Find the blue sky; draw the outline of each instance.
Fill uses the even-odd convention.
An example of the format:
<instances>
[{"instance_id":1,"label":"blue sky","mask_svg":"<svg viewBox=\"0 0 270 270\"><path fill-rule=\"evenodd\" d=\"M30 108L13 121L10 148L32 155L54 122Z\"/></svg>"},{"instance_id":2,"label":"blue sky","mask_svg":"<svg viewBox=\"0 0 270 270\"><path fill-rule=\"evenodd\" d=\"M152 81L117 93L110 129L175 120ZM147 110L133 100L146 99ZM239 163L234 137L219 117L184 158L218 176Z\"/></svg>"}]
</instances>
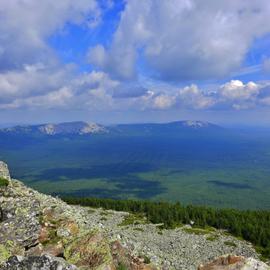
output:
<instances>
[{"instance_id":1,"label":"blue sky","mask_svg":"<svg viewBox=\"0 0 270 270\"><path fill-rule=\"evenodd\" d=\"M106 123L141 122L162 122L185 119L202 120L229 125L239 124L248 125L270 125L270 99L270 2L266 0L256 0L252 1L238 0L217 1L213 0L147 0L143 1L81 0L76 1L68 0L59 1L45 0L38 4L35 0L11 1L0 0L0 107L1 123L22 123L55 122L81 120Z\"/></svg>"}]
</instances>

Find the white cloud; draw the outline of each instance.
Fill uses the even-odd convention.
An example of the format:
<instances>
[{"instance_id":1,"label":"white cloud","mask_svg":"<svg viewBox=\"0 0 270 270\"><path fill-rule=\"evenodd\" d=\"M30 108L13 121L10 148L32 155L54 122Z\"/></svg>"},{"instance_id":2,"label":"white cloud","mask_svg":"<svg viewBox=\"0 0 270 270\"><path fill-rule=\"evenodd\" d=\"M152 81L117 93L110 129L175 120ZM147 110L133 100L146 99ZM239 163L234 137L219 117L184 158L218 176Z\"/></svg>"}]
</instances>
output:
<instances>
[{"instance_id":1,"label":"white cloud","mask_svg":"<svg viewBox=\"0 0 270 270\"><path fill-rule=\"evenodd\" d=\"M40 1L30 0L18 0L10 1L0 0L0 100L1 108L13 108L42 106L47 107L64 106L74 93L74 89L78 91L79 87L76 83L75 65L66 65L59 63L58 57L48 43L48 38L55 33L61 34L65 32L65 27L67 23L84 25L86 27L92 27L100 21L101 15L101 10L96 0L63 0L59 1L49 0Z\"/></svg>"},{"instance_id":2,"label":"white cloud","mask_svg":"<svg viewBox=\"0 0 270 270\"><path fill-rule=\"evenodd\" d=\"M176 101L174 96L167 95L163 94L156 96L153 101L153 107L159 109L166 109L170 108L174 105Z\"/></svg>"},{"instance_id":3,"label":"white cloud","mask_svg":"<svg viewBox=\"0 0 270 270\"><path fill-rule=\"evenodd\" d=\"M164 109L179 108L185 108L191 110L205 110L209 109L218 110L244 110L256 107L257 106L270 106L270 98L269 83L259 84L252 82L244 83L238 80L233 80L217 87L215 91L204 90L193 84L182 88L177 91L160 91L156 93L152 91L143 97L139 99L140 103L144 105L144 109L152 108L166 110Z\"/></svg>"},{"instance_id":4,"label":"white cloud","mask_svg":"<svg viewBox=\"0 0 270 270\"><path fill-rule=\"evenodd\" d=\"M107 74L100 72L96 72L86 73L76 76L67 68L66 70L59 70L48 72L46 69L41 71L33 67L27 67L22 73L8 73L6 76L0 75L0 108L5 109L14 109L23 107L30 108L40 107L47 108L55 108L62 107L78 109L97 110L104 110L109 109L112 103L112 95L114 88L118 86L119 83L110 79Z\"/></svg>"},{"instance_id":5,"label":"white cloud","mask_svg":"<svg viewBox=\"0 0 270 270\"><path fill-rule=\"evenodd\" d=\"M173 108L183 108L192 110L215 109L223 108L241 110L257 106L270 106L270 92L266 84L234 80L217 87L214 93L194 84L179 89L176 84L165 84L170 80L196 79L218 77L231 72L240 66L253 40L270 31L269 13L270 5L268 0L247 1L243 0L236 1L230 0L218 2L210 0L201 1L197 0L147 0L140 2L133 0L127 1L118 26L114 34L111 45L98 44L89 50L87 57L90 62L103 71L79 72L76 66L61 64L56 54L48 43L48 38L55 33L64 34L66 30L65 25L72 23L94 28L101 20L101 8L112 8L113 2L109 0L98 1L94 0L68 0L54 1L16 0L12 1L0 0L0 108L5 109L30 108L70 108L103 111L118 110L169 110ZM263 67L268 72L269 59L265 58L264 63L247 68L243 67L234 74L249 74ZM139 83L141 76L160 77L160 82L154 79L152 84ZM138 74L143 67L148 74Z\"/></svg>"},{"instance_id":6,"label":"white cloud","mask_svg":"<svg viewBox=\"0 0 270 270\"><path fill-rule=\"evenodd\" d=\"M96 64L113 75L123 79L135 78L138 57L143 57L147 65L151 67L156 75L164 79L178 80L189 79L214 78L226 75L239 68L254 39L267 34L270 30L269 14L270 10L270 4L268 0L247 1L243 0L236 1L232 0L222 1L202 0L146 0L139 3L135 0L126 1L126 7L122 14L119 25L114 35L112 44L107 51L99 46L90 51L91 60Z\"/></svg>"},{"instance_id":7,"label":"white cloud","mask_svg":"<svg viewBox=\"0 0 270 270\"><path fill-rule=\"evenodd\" d=\"M185 87L179 91L179 98L183 105L193 107L191 108L200 109L205 109L210 107L214 105L215 104L215 100L207 94L202 92L196 85L192 84L193 85Z\"/></svg>"},{"instance_id":8,"label":"white cloud","mask_svg":"<svg viewBox=\"0 0 270 270\"><path fill-rule=\"evenodd\" d=\"M72 91L68 88L64 87L60 89L55 91L50 92L46 94L32 97L16 99L6 104L0 104L0 108L5 109L15 109L24 107L31 108L36 108L34 107L43 108L54 108L65 107L69 101L70 101L73 96L73 95Z\"/></svg>"},{"instance_id":9,"label":"white cloud","mask_svg":"<svg viewBox=\"0 0 270 270\"><path fill-rule=\"evenodd\" d=\"M95 0L63 0L59 1L49 0L40 1L30 0L14 0L12 1L0 0L0 70L6 70L22 68L26 64L32 64L38 62L42 62L46 63L56 61L55 56L51 48L47 45L46 41L48 37L57 31L61 31L67 22L79 24L83 23L88 25L99 20L100 15L100 11Z\"/></svg>"},{"instance_id":10,"label":"white cloud","mask_svg":"<svg viewBox=\"0 0 270 270\"><path fill-rule=\"evenodd\" d=\"M0 75L0 109L34 108L60 108L96 111L131 110L169 110L173 108L184 108L190 110L205 110L209 109L218 110L244 110L258 106L270 106L270 98L269 83L265 82L260 84L252 82L244 83L241 81L233 80L217 87L215 91L200 88L194 84L178 89L169 89L165 87L163 90L153 85L148 89L137 84L127 84L111 79L109 75L103 72L91 71L93 72L76 75L72 66L62 70L57 69L53 70L47 70L45 66L41 65L35 66L25 66L24 70L20 72L10 72Z\"/></svg>"},{"instance_id":11,"label":"white cloud","mask_svg":"<svg viewBox=\"0 0 270 270\"><path fill-rule=\"evenodd\" d=\"M20 98L26 98L26 97L39 95L53 91L61 87L66 78L70 78L73 70L71 66L67 66L60 68L47 67L41 64L34 65L26 65L20 70L16 70L8 71L4 73L0 73L0 104L10 100Z\"/></svg>"},{"instance_id":12,"label":"white cloud","mask_svg":"<svg viewBox=\"0 0 270 270\"><path fill-rule=\"evenodd\" d=\"M242 81L236 80L231 80L231 81L221 86L220 89L221 96L227 99L236 100L247 100L258 95L261 86L253 82L249 82L245 85Z\"/></svg>"},{"instance_id":13,"label":"white cloud","mask_svg":"<svg viewBox=\"0 0 270 270\"><path fill-rule=\"evenodd\" d=\"M88 59L91 63L108 72L114 77L120 78L124 80L134 78L136 77L136 70L135 66L136 56L136 52L133 47L123 42L121 45L117 44L115 49L111 49L110 51L106 51L102 45L98 45L95 47L90 49L88 53Z\"/></svg>"}]
</instances>

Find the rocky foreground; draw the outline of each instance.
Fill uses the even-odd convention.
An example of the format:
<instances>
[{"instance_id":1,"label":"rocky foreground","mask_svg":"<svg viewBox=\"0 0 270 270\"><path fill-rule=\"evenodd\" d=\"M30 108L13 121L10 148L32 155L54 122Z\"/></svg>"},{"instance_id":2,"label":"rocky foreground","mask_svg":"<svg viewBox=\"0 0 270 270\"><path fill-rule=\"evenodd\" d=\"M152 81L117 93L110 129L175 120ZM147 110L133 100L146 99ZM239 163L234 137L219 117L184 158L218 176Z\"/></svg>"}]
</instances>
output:
<instances>
[{"instance_id":1,"label":"rocky foreground","mask_svg":"<svg viewBox=\"0 0 270 270\"><path fill-rule=\"evenodd\" d=\"M124 212L108 211L86 207L71 206L57 198L42 194L25 186L19 181L10 178L6 164L0 161L0 270L10 269L33 270L39 269L48 270L88 269L114 269L119 270L130 269L134 270L145 269L184 269L215 270L222 269L263 270L270 269L266 264L258 260L258 255L249 242L239 240L223 232L214 229L204 230L185 226L172 230L162 230L159 224L148 224L144 218Z\"/></svg>"}]
</instances>

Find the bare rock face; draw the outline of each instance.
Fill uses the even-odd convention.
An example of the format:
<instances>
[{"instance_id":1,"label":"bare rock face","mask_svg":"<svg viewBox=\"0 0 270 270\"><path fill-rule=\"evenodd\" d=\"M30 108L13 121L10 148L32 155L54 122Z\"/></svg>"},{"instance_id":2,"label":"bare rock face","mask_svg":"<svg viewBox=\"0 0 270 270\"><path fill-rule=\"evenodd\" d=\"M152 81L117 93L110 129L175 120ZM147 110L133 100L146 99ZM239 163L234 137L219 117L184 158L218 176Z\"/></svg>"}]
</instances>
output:
<instances>
[{"instance_id":1,"label":"bare rock face","mask_svg":"<svg viewBox=\"0 0 270 270\"><path fill-rule=\"evenodd\" d=\"M7 164L2 161L0 161L0 177L6 179L10 181L11 179Z\"/></svg>"},{"instance_id":2,"label":"bare rock face","mask_svg":"<svg viewBox=\"0 0 270 270\"><path fill-rule=\"evenodd\" d=\"M229 255L227 256L223 256L218 258L212 262L205 265L200 265L197 270L270 270L270 267L264 263L253 258L247 258L240 256L233 256Z\"/></svg>"}]
</instances>

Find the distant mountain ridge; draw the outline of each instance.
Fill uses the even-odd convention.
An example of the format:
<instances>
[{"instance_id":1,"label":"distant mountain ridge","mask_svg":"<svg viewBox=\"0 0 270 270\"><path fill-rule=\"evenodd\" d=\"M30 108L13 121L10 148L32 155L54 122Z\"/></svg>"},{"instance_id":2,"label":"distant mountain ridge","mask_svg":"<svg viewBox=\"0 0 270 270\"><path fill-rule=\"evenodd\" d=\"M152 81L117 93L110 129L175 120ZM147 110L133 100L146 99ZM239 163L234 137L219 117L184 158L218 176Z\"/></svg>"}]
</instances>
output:
<instances>
[{"instance_id":1,"label":"distant mountain ridge","mask_svg":"<svg viewBox=\"0 0 270 270\"><path fill-rule=\"evenodd\" d=\"M130 124L121 124L108 126L104 126L96 123L89 123L81 121L70 122L66 122L55 124L50 123L37 125L20 125L12 127L0 129L0 133L11 134L41 134L50 136L57 135L76 135L99 134L109 133L116 134L126 134L135 133L142 134L153 134L176 133L186 131L194 131L219 130L223 128L208 122L186 120L188 121L178 121L166 123L152 123Z\"/></svg>"},{"instance_id":2,"label":"distant mountain ridge","mask_svg":"<svg viewBox=\"0 0 270 270\"><path fill-rule=\"evenodd\" d=\"M186 120L188 121L178 121L166 123L152 123L130 124L123 124L117 125L111 128L114 132L125 134L156 135L171 135L192 134L196 134L214 132L219 132L225 129L214 124L207 122Z\"/></svg>"},{"instance_id":3,"label":"distant mountain ridge","mask_svg":"<svg viewBox=\"0 0 270 270\"><path fill-rule=\"evenodd\" d=\"M10 133L39 133L47 135L59 135L76 134L80 135L87 134L99 133L103 133L107 131L105 127L101 125L99 125L95 123L88 123L80 121L75 121L77 122L66 122L57 124L53 124L29 125L17 126L13 127L0 129L1 132Z\"/></svg>"}]
</instances>

